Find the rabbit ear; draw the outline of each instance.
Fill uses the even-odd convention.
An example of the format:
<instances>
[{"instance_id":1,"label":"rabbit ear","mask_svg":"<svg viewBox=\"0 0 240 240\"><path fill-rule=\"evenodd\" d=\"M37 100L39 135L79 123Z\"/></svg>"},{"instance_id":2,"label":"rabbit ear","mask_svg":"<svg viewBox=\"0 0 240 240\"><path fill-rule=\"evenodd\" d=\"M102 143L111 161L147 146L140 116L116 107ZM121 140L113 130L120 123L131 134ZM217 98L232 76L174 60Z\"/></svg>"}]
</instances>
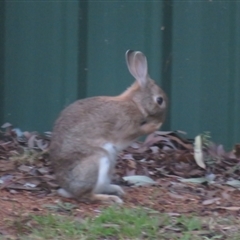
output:
<instances>
[{"instance_id":1,"label":"rabbit ear","mask_svg":"<svg viewBox=\"0 0 240 240\"><path fill-rule=\"evenodd\" d=\"M138 51L128 50L125 55L126 57L126 61L128 68L130 72L136 80L137 80L141 87L145 87L148 80L148 69L147 60L145 56L142 52Z\"/></svg>"}]
</instances>

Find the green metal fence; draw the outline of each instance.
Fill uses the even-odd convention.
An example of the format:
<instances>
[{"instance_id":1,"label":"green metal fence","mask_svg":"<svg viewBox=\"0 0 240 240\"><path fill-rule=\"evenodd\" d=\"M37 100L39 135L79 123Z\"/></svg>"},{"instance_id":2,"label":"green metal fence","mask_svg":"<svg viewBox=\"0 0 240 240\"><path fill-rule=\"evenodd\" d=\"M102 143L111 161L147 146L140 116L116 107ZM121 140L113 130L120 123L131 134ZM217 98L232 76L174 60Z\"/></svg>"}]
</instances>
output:
<instances>
[{"instance_id":1,"label":"green metal fence","mask_svg":"<svg viewBox=\"0 0 240 240\"><path fill-rule=\"evenodd\" d=\"M170 107L168 117L163 129L174 130L180 129L188 131L190 138L203 131L210 131L215 141L223 143L228 146L240 140L240 78L239 74L240 64L240 3L236 1L150 1L26 1L22 2L12 1L0 2L0 79L1 83L0 119L2 123L6 121L10 122L24 130L36 130L40 131L51 130L54 121L61 109L76 99L97 95L112 95L119 94L131 84L132 80L125 63L124 54L127 49L141 50L147 55L150 67L150 74L166 91L170 99Z\"/></svg>"},{"instance_id":2,"label":"green metal fence","mask_svg":"<svg viewBox=\"0 0 240 240\"><path fill-rule=\"evenodd\" d=\"M239 69L240 63L240 2L234 1L198 1L179 2L175 1L173 5L173 28L172 36L173 42L172 49L173 57L171 85L171 127L183 129L194 135L198 133L206 130L210 131L215 140L230 146L235 142L240 140L240 80Z\"/></svg>"}]
</instances>

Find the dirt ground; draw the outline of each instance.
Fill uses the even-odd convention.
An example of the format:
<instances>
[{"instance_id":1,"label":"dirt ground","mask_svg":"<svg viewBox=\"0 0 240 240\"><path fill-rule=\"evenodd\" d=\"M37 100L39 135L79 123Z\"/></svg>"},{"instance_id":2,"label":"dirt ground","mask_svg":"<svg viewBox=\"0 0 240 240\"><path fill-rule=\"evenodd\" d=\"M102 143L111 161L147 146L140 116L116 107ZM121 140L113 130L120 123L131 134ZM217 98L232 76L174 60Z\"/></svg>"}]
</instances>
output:
<instances>
[{"instance_id":1,"label":"dirt ground","mask_svg":"<svg viewBox=\"0 0 240 240\"><path fill-rule=\"evenodd\" d=\"M209 140L209 136L205 135L204 159L206 167L199 167L194 158L193 142L178 136L175 132L157 132L147 137L144 143L135 143L119 156L116 171L115 181L123 187L126 193L123 206L133 208L137 206L153 209L171 216L178 216L182 214L187 214L196 216L225 217L233 217L237 219L240 217L240 145L236 145L234 151L226 152L222 145L212 144ZM69 214L82 218L99 214L102 208L109 205L101 203L84 203L69 199L60 198L56 193L57 185L47 152L50 141L49 133L45 136L40 136L35 133L28 133L19 139L11 129L0 134L0 236L13 235L20 232L24 232L23 223L27 225L30 214L46 214L50 213ZM123 176L134 176L141 175L147 176L155 180L155 184L140 187L132 186L121 180ZM214 179L196 183L189 181L180 181L198 177L205 178L213 177ZM229 181L235 185L229 187Z\"/></svg>"},{"instance_id":2,"label":"dirt ground","mask_svg":"<svg viewBox=\"0 0 240 240\"><path fill-rule=\"evenodd\" d=\"M140 206L150 208L160 212L175 216L182 214L188 214L196 216L210 216L214 217L223 216L233 216L237 218L240 216L240 191L234 189L229 187L215 187L192 184L179 183L176 177L172 177L159 179L157 185L153 186L137 187L123 187L127 194L124 198L124 206L129 207L133 207ZM25 191L16 191L0 190L0 235L13 235L19 231L17 221L27 222L28 217L32 214L44 214L57 212L60 214L69 214L69 209L60 206L59 202L73 207L71 214L83 218L87 216L93 216L99 213L103 207L107 207L107 204L99 203L80 203L76 201L59 197L55 194L47 195L37 192Z\"/></svg>"}]
</instances>

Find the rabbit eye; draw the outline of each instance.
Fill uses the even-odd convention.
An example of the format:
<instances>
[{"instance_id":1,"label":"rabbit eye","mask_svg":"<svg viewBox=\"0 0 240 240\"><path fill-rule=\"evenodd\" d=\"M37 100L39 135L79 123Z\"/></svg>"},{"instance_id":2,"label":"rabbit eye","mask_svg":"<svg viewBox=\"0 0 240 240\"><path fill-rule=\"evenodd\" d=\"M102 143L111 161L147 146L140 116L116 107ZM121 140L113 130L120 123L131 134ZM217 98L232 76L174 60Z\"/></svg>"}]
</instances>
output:
<instances>
[{"instance_id":1,"label":"rabbit eye","mask_svg":"<svg viewBox=\"0 0 240 240\"><path fill-rule=\"evenodd\" d=\"M163 102L163 98L161 97L157 97L157 99L156 100L159 105L161 105Z\"/></svg>"}]
</instances>

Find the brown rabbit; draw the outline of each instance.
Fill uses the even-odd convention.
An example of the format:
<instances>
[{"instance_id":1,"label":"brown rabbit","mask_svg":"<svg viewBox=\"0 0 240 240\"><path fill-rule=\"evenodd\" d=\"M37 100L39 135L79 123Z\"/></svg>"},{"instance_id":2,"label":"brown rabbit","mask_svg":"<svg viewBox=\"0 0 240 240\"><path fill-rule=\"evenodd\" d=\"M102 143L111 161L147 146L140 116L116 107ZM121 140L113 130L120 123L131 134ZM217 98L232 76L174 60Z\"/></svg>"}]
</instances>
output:
<instances>
[{"instance_id":1,"label":"brown rabbit","mask_svg":"<svg viewBox=\"0 0 240 240\"><path fill-rule=\"evenodd\" d=\"M167 107L167 98L162 89L158 87L148 74L147 60L142 52L129 50L126 53L126 60L128 68L130 72L136 80L133 85L120 95L113 97L105 97L101 96L88 98L76 101L62 111L54 126L50 148L50 157L53 163L57 179L61 187L58 192L61 196L68 197L73 197L77 199L84 198L91 200L97 200L121 203L124 202L117 196L121 196L125 193L120 186L111 184L111 177L113 173L116 162L118 152L123 150L136 139L143 135L149 134L159 129L164 121Z\"/></svg>"}]
</instances>

